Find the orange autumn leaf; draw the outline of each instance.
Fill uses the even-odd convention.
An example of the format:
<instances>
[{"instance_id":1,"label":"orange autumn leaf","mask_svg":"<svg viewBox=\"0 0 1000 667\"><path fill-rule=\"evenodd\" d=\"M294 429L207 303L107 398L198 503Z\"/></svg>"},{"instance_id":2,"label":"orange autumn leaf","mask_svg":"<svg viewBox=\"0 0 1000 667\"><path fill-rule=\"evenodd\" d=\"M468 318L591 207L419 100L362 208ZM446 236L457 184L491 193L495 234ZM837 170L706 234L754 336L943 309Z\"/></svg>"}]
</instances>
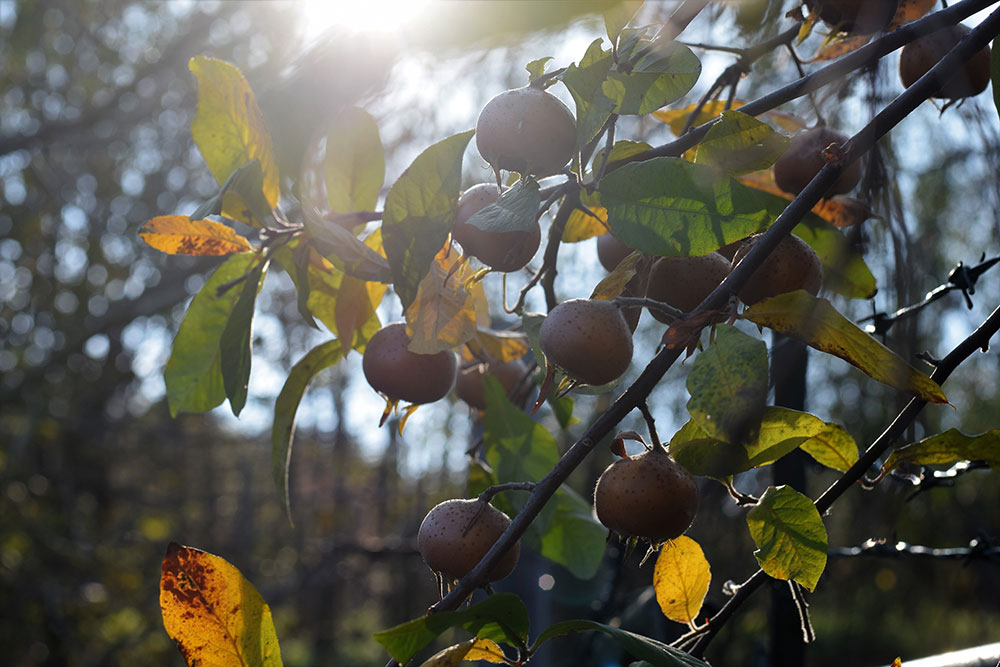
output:
<instances>
[{"instance_id":1,"label":"orange autumn leaf","mask_svg":"<svg viewBox=\"0 0 1000 667\"><path fill-rule=\"evenodd\" d=\"M192 548L170 543L163 561L160 588L160 604L165 631L176 642L189 667L281 667L282 663L278 641L269 607L252 584L246 580L237 568L220 557Z\"/></svg>"},{"instance_id":2,"label":"orange autumn leaf","mask_svg":"<svg viewBox=\"0 0 1000 667\"><path fill-rule=\"evenodd\" d=\"M925 15L932 10L937 3L937 0L900 0L897 11L892 21L893 27L922 18Z\"/></svg>"},{"instance_id":3,"label":"orange autumn leaf","mask_svg":"<svg viewBox=\"0 0 1000 667\"><path fill-rule=\"evenodd\" d=\"M837 227L848 227L859 224L872 217L874 213L867 204L859 200L844 196L837 196L821 200L813 207L812 212L825 221ZM773 173L769 170L764 170L745 175L738 178L741 183L750 187L780 196L790 201L794 197L777 187L773 178Z\"/></svg>"},{"instance_id":4,"label":"orange autumn leaf","mask_svg":"<svg viewBox=\"0 0 1000 667\"><path fill-rule=\"evenodd\" d=\"M145 224L139 232L140 237L151 247L169 254L220 256L254 250L248 240L224 224L205 219L193 221L187 216L156 216Z\"/></svg>"}]
</instances>

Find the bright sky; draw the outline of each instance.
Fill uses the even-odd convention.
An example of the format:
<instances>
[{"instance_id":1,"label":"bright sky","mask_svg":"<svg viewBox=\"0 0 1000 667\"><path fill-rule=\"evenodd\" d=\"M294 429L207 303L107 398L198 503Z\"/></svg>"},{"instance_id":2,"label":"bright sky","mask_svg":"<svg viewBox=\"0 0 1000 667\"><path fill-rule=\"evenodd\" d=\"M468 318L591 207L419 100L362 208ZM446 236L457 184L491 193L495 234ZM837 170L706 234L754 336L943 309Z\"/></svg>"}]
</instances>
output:
<instances>
[{"instance_id":1,"label":"bright sky","mask_svg":"<svg viewBox=\"0 0 1000 667\"><path fill-rule=\"evenodd\" d=\"M351 0L300 0L305 38L310 41L332 27L344 27L360 32L380 31L384 33L399 29L414 18L428 5L430 0L371 0L367 1Z\"/></svg>"}]
</instances>

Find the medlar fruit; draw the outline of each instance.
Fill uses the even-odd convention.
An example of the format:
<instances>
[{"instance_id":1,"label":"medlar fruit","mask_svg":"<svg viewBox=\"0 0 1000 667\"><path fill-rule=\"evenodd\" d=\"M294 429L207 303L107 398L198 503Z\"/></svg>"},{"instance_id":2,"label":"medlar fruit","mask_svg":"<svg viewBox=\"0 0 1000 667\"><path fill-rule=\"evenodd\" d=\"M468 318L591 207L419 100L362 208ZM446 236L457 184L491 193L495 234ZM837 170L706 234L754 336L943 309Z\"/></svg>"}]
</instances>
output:
<instances>
[{"instance_id":1,"label":"medlar fruit","mask_svg":"<svg viewBox=\"0 0 1000 667\"><path fill-rule=\"evenodd\" d=\"M702 256L692 257L660 257L652 266L646 293L647 298L666 303L684 312L689 312L699 305L730 273L730 262L717 251ZM673 320L662 312L651 308L650 313L655 319L668 324Z\"/></svg>"},{"instance_id":2,"label":"medlar fruit","mask_svg":"<svg viewBox=\"0 0 1000 667\"><path fill-rule=\"evenodd\" d=\"M800 133L792 137L788 148L776 161L773 166L775 184L783 191L794 194L801 192L823 167L826 163L823 151L831 144L844 144L850 137L825 127L816 127ZM855 161L846 167L838 178L830 187L824 196L847 193L857 185L861 177L861 162Z\"/></svg>"},{"instance_id":3,"label":"medlar fruit","mask_svg":"<svg viewBox=\"0 0 1000 667\"><path fill-rule=\"evenodd\" d=\"M502 272L509 272L521 269L531 260L540 245L541 237L540 227L536 222L531 230L522 230L506 232L496 232L483 230L467 222L477 212L489 204L498 201L499 191L495 184L482 183L468 189L459 198L457 211L452 233L453 237L462 247L465 253L475 257L493 269Z\"/></svg>"},{"instance_id":4,"label":"medlar fruit","mask_svg":"<svg viewBox=\"0 0 1000 667\"><path fill-rule=\"evenodd\" d=\"M564 370L570 378L584 384L601 385L613 381L626 371L631 361L633 344L630 330L618 306L609 301L585 299L571 299L558 304L546 317L540 329L539 344L548 362Z\"/></svg>"},{"instance_id":5,"label":"medlar fruit","mask_svg":"<svg viewBox=\"0 0 1000 667\"><path fill-rule=\"evenodd\" d=\"M403 400L415 404L429 403L438 400L448 394L455 382L457 370L457 359L455 354L448 350L428 355L411 352L408 348L410 341L404 322L397 322L384 327L374 334L368 342L363 357L363 372L371 387L393 401Z\"/></svg>"},{"instance_id":6,"label":"medlar fruit","mask_svg":"<svg viewBox=\"0 0 1000 667\"><path fill-rule=\"evenodd\" d=\"M866 34L884 30L896 14L899 0L806 0L806 5L811 9L816 8L820 19L833 28L854 34Z\"/></svg>"},{"instance_id":7,"label":"medlar fruit","mask_svg":"<svg viewBox=\"0 0 1000 667\"><path fill-rule=\"evenodd\" d=\"M476 364L459 371L455 386L455 392L457 396L471 407L481 410L486 409L486 401L483 384L484 376L488 375L497 379L508 395L524 377L527 370L525 364L518 360L513 360L508 362L484 364Z\"/></svg>"},{"instance_id":8,"label":"medlar fruit","mask_svg":"<svg viewBox=\"0 0 1000 667\"><path fill-rule=\"evenodd\" d=\"M908 88L940 61L949 51L972 30L958 23L924 36L904 46L900 53L899 72L903 85ZM991 53L989 47L985 47L970 58L959 71L954 73L948 80L941 82L933 96L944 99L958 99L976 95L984 91L989 83L991 74Z\"/></svg>"},{"instance_id":9,"label":"medlar fruit","mask_svg":"<svg viewBox=\"0 0 1000 667\"><path fill-rule=\"evenodd\" d=\"M442 574L451 580L460 579L473 569L512 522L506 514L487 503L474 499L453 499L442 502L430 510L423 520L418 530L417 541L418 550L422 558L432 571ZM488 574L488 581L498 581L511 573L518 561L520 546L519 540L504 555Z\"/></svg>"},{"instance_id":10,"label":"medlar fruit","mask_svg":"<svg viewBox=\"0 0 1000 667\"><path fill-rule=\"evenodd\" d=\"M574 151L576 138L576 122L570 110L556 97L540 89L529 86L503 92L491 99L480 112L476 127L476 143L481 156L495 169L502 169L541 177L557 173L571 160Z\"/></svg>"},{"instance_id":11,"label":"medlar fruit","mask_svg":"<svg viewBox=\"0 0 1000 667\"><path fill-rule=\"evenodd\" d=\"M746 305L751 305L766 298L801 289L814 295L818 293L822 280L822 266L819 257L809 245L794 235L789 235L783 239L751 276L739 293L739 297ZM734 256L732 266L736 267L763 234L757 234L750 237Z\"/></svg>"}]
</instances>

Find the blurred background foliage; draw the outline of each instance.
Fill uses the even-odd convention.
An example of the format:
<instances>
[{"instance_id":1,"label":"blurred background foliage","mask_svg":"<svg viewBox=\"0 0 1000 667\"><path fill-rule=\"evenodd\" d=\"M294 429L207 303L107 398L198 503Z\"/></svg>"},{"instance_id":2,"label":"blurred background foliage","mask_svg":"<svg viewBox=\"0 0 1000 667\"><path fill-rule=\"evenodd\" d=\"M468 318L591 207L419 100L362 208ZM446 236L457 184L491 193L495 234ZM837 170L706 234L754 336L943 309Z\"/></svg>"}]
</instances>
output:
<instances>
[{"instance_id":1,"label":"blurred background foliage","mask_svg":"<svg viewBox=\"0 0 1000 667\"><path fill-rule=\"evenodd\" d=\"M159 563L168 540L220 554L238 566L272 604L286 665L372 665L386 659L370 633L422 613L435 596L434 580L415 554L414 533L428 507L464 488L464 451L476 438L476 423L453 399L418 411L402 437L374 428L381 408L361 378L357 354L323 375L302 404L292 469L293 527L285 520L270 475L269 413L286 372L322 335L303 326L287 276L273 276L258 302L252 399L239 423L224 411L168 418L161 371L185 306L216 261L160 255L140 242L135 231L154 214L188 213L217 188L188 134L196 100L187 60L202 53L232 61L248 76L267 119L283 173L291 184L339 107L361 104L379 120L392 180L424 146L473 125L479 107L497 91L526 82L524 63L551 54L559 67L577 59L604 28L596 10L609 3L469 2L432 4L406 28L382 29L377 11L367 25L329 26L296 2L168 2L0 0L0 593L5 665L180 665L182 660L161 628L157 596ZM890 312L944 281L953 264L1000 254L997 116L986 95L943 113L927 102L884 142L868 171L863 194L879 214L857 237L880 284L873 308ZM997 640L1000 586L996 562L833 558L811 604L819 641L808 650L809 665L874 664ZM906 485L890 479L873 492L847 494L828 519L831 546L853 546L875 537L946 548L1000 536L1000 489L990 472L976 472L909 500ZM568 616L618 620L626 628L668 640L683 629L663 619L649 589L653 572L610 542L602 572L586 583L530 554L503 588L524 596L536 629ZM862 445L876 437L903 400L837 361L811 357L809 410L845 426ZM722 581L741 581L756 567L743 517L720 486L705 481L702 510L692 530L714 568L708 606L723 604ZM945 387L956 408L929 408L910 434L914 439L953 426L973 434L998 426L1000 375L996 353L972 358ZM887 344L907 356L924 350L941 357L1000 301L999 273L981 279L972 311L954 294L889 333ZM900 90L893 57L785 108L813 122L819 111L829 124L851 133ZM793 2L749 2L710 6L685 35L690 42L751 45L778 32ZM717 664L768 665L768 597L758 595L708 653ZM602 639L555 642L536 664L619 665L627 660ZM601 276L592 240L562 249L558 290L567 299ZM680 365L657 389L650 403L665 438L685 420L684 366ZM747 100L796 76L786 52L760 60L739 92ZM665 125L643 118L624 123L618 134L659 144L671 137ZM700 49L706 72L683 104L694 102L733 57ZM612 455L602 446L571 482L586 495ZM646 317L640 326L632 377L654 348L662 327ZM660 22L677 3L653 1L643 11L642 22ZM750 472L739 480L740 489L757 493L769 483L768 472ZM611 398L579 398L576 414L584 423ZM466 159L467 185L489 177L480 158ZM834 478L809 468L807 491L815 496ZM872 303L834 302L852 318L872 314ZM399 306L385 306L382 320L399 318ZM816 37L799 48L806 55L820 43ZM580 426L558 436L568 445Z\"/></svg>"}]
</instances>

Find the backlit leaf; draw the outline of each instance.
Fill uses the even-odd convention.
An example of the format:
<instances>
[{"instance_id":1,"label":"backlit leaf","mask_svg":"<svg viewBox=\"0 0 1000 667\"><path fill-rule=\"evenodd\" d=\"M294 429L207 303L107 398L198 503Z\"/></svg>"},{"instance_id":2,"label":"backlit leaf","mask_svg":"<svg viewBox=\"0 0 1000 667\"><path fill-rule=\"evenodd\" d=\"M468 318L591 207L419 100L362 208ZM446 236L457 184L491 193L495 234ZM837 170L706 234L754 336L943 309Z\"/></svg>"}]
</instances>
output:
<instances>
[{"instance_id":1,"label":"backlit leaf","mask_svg":"<svg viewBox=\"0 0 1000 667\"><path fill-rule=\"evenodd\" d=\"M147 244L156 249L169 254L203 255L220 256L253 250L248 240L224 224L208 220L192 220L187 216L159 216L151 219L140 229L139 235Z\"/></svg>"},{"instance_id":2,"label":"backlit leaf","mask_svg":"<svg viewBox=\"0 0 1000 667\"><path fill-rule=\"evenodd\" d=\"M693 623L696 619L708 590L711 579L710 567L699 544L688 536L680 536L663 544L660 549L653 574L653 584L658 604L666 617L674 621L687 624Z\"/></svg>"},{"instance_id":3,"label":"backlit leaf","mask_svg":"<svg viewBox=\"0 0 1000 667\"><path fill-rule=\"evenodd\" d=\"M305 208L303 212L306 233L315 249L331 261L339 270L365 281L388 283L393 281L393 274L388 262L384 257L357 238L348 230L336 223L325 219L316 210Z\"/></svg>"},{"instance_id":4,"label":"backlit leaf","mask_svg":"<svg viewBox=\"0 0 1000 667\"><path fill-rule=\"evenodd\" d=\"M377 330L379 322L376 311L377 303L373 303L369 287L370 283L346 274L341 282L334 309L334 317L336 324L335 332L342 341L346 341L350 349L363 349L364 345ZM374 323L374 330L367 330L366 323ZM383 286L380 282L374 284Z\"/></svg>"},{"instance_id":5,"label":"backlit leaf","mask_svg":"<svg viewBox=\"0 0 1000 667\"><path fill-rule=\"evenodd\" d=\"M218 288L246 274L258 258L255 253L239 253L231 256L217 268L190 304L176 336L164 373L167 397L172 417L181 412L204 412L218 406L226 397L221 368L220 340L234 306L240 294L240 289L229 289L221 295L217 294Z\"/></svg>"},{"instance_id":6,"label":"backlit leaf","mask_svg":"<svg viewBox=\"0 0 1000 667\"><path fill-rule=\"evenodd\" d=\"M674 648L657 640L611 626L588 620L570 620L553 625L541 633L532 648L536 648L546 641L554 637L588 631L599 631L614 639L620 647L634 657L644 660L655 667L708 667L708 664L679 649Z\"/></svg>"},{"instance_id":7,"label":"backlit leaf","mask_svg":"<svg viewBox=\"0 0 1000 667\"><path fill-rule=\"evenodd\" d=\"M763 341L750 336L729 325L719 325L714 342L697 356L687 379L687 387L691 396L688 402L688 409L694 422L712 438L739 444L755 440L760 425L768 390L768 370L767 349Z\"/></svg>"},{"instance_id":8,"label":"backlit leaf","mask_svg":"<svg viewBox=\"0 0 1000 667\"><path fill-rule=\"evenodd\" d=\"M254 586L244 578L238 569L220 557L192 548L170 542L163 560L160 584L160 605L165 631L176 643L189 667L280 667L282 663L278 641L270 609Z\"/></svg>"},{"instance_id":9,"label":"backlit leaf","mask_svg":"<svg viewBox=\"0 0 1000 667\"><path fill-rule=\"evenodd\" d=\"M827 557L827 534L818 510L810 499L788 486L769 487L757 504L748 511L747 520L751 535L758 548L754 554L763 570L773 578L784 580L794 580L812 592L825 568Z\"/></svg>"},{"instance_id":10,"label":"backlit leaf","mask_svg":"<svg viewBox=\"0 0 1000 667\"><path fill-rule=\"evenodd\" d=\"M272 474L279 493L284 504L287 516L291 519L290 500L288 490L288 482L296 413L303 394L311 381L320 371L336 364L343 356L343 350L340 341L335 339L316 346L293 366L276 400L272 428Z\"/></svg>"},{"instance_id":11,"label":"backlit leaf","mask_svg":"<svg viewBox=\"0 0 1000 667\"><path fill-rule=\"evenodd\" d=\"M476 639L469 640L443 649L422 663L419 667L456 667L465 660Z\"/></svg>"},{"instance_id":12,"label":"backlit leaf","mask_svg":"<svg viewBox=\"0 0 1000 667\"><path fill-rule=\"evenodd\" d=\"M428 148L419 155L391 188L385 202L382 229L382 239L392 272L394 288L406 310L416 297L418 286L429 270L434 258L444 245L451 228L460 191L462 159L465 149L474 132L470 130L450 137Z\"/></svg>"},{"instance_id":13,"label":"backlit leaf","mask_svg":"<svg viewBox=\"0 0 1000 667\"><path fill-rule=\"evenodd\" d=\"M948 402L938 384L916 369L838 312L829 302L799 290L763 300L745 311L744 318L799 340L818 350L831 354L845 360L878 381L927 401L940 404Z\"/></svg>"},{"instance_id":14,"label":"backlit leaf","mask_svg":"<svg viewBox=\"0 0 1000 667\"><path fill-rule=\"evenodd\" d=\"M868 205L859 200L844 196L836 196L829 198L822 199L812 208L811 212L823 220L837 227L849 227L863 222L873 217L874 213ZM784 192L775 184L772 170L766 170L744 175L739 178L740 182L750 186L779 196L790 202L793 196Z\"/></svg>"},{"instance_id":15,"label":"backlit leaf","mask_svg":"<svg viewBox=\"0 0 1000 667\"><path fill-rule=\"evenodd\" d=\"M576 243L608 233L607 220L607 211L601 206L588 206L589 212L579 209L574 209L571 213L564 228L562 238L562 243Z\"/></svg>"},{"instance_id":16,"label":"backlit leaf","mask_svg":"<svg viewBox=\"0 0 1000 667\"><path fill-rule=\"evenodd\" d=\"M748 452L754 466L761 465L759 458L764 452L790 441L799 441L798 446L820 464L845 473L858 459L858 448L856 443L843 427L832 423L826 422L811 414L780 407L768 407L764 413L757 445Z\"/></svg>"},{"instance_id":17,"label":"backlit leaf","mask_svg":"<svg viewBox=\"0 0 1000 667\"><path fill-rule=\"evenodd\" d=\"M823 62L837 59L859 49L871 41L871 35L856 35L852 36L848 35L840 38L825 41L821 44L813 58L802 61L810 63L817 62Z\"/></svg>"},{"instance_id":18,"label":"backlit leaf","mask_svg":"<svg viewBox=\"0 0 1000 667\"><path fill-rule=\"evenodd\" d=\"M753 467L749 461L746 448L740 444L726 442L712 437L693 420L689 420L673 436L669 444L669 454L682 466L693 474L720 479L748 470Z\"/></svg>"},{"instance_id":19,"label":"backlit leaf","mask_svg":"<svg viewBox=\"0 0 1000 667\"><path fill-rule=\"evenodd\" d=\"M258 264L241 284L233 289L240 293L227 321L220 340L220 361L224 387L234 415L238 416L246 402L251 368L253 335L252 327L256 296L260 289L267 269L267 260Z\"/></svg>"},{"instance_id":20,"label":"backlit leaf","mask_svg":"<svg viewBox=\"0 0 1000 667\"><path fill-rule=\"evenodd\" d=\"M880 476L886 475L893 469L902 465L950 465L960 461L985 461L991 468L1000 469L1000 429L995 429L979 435L972 436L966 435L955 429L950 429L944 432L898 449L892 452L883 464Z\"/></svg>"},{"instance_id":21,"label":"backlit leaf","mask_svg":"<svg viewBox=\"0 0 1000 667\"><path fill-rule=\"evenodd\" d=\"M365 110L355 107L346 107L338 111L327 134L324 166L327 196L332 213L343 213L374 210L385 178L385 167L384 152L376 121Z\"/></svg>"},{"instance_id":22,"label":"backlit leaf","mask_svg":"<svg viewBox=\"0 0 1000 667\"><path fill-rule=\"evenodd\" d=\"M606 31L611 41L614 42L617 38L622 29L630 23L643 4L643 0L623 0L604 11L604 20Z\"/></svg>"},{"instance_id":23,"label":"backlit leaf","mask_svg":"<svg viewBox=\"0 0 1000 667\"><path fill-rule=\"evenodd\" d=\"M607 209L612 233L626 245L660 256L700 256L766 228L773 219L763 205L755 208L760 202L746 199L751 190L727 177L720 178L712 168L673 158L655 158L646 161L627 164L604 177L600 189L602 203Z\"/></svg>"},{"instance_id":24,"label":"backlit leaf","mask_svg":"<svg viewBox=\"0 0 1000 667\"><path fill-rule=\"evenodd\" d=\"M602 48L603 39L598 38L591 43L579 64L571 64L563 74L562 80L573 97L576 104L577 138L576 144L578 148L585 146L598 134L614 110L615 101L603 93L602 86L613 64L611 53Z\"/></svg>"},{"instance_id":25,"label":"backlit leaf","mask_svg":"<svg viewBox=\"0 0 1000 667\"><path fill-rule=\"evenodd\" d=\"M615 101L614 112L623 115L643 115L651 113L685 95L696 83L701 72L701 62L687 46L675 41L665 45L654 43L640 44L639 49L650 45L651 51L639 58L629 73L611 70L601 87L605 96Z\"/></svg>"},{"instance_id":26,"label":"backlit leaf","mask_svg":"<svg viewBox=\"0 0 1000 667\"><path fill-rule=\"evenodd\" d=\"M489 309L482 306L487 302L481 281L468 286L464 284L464 270L448 275L461 259L455 248L447 248L439 252L429 271L420 283L416 297L406 311L407 331L410 337L409 350L419 354L432 354L445 350L454 349L475 337L479 326L489 324L488 318L483 321L479 314Z\"/></svg>"},{"instance_id":27,"label":"backlit leaf","mask_svg":"<svg viewBox=\"0 0 1000 667\"><path fill-rule=\"evenodd\" d=\"M626 285L636 276L636 267L642 257L641 253L634 251L624 258L613 271L603 278L595 287L590 297L593 300L612 300L622 295Z\"/></svg>"},{"instance_id":28,"label":"backlit leaf","mask_svg":"<svg viewBox=\"0 0 1000 667\"><path fill-rule=\"evenodd\" d=\"M695 163L710 165L724 173L734 175L755 171L769 167L788 147L788 138L772 129L769 125L739 111L723 111L720 121L713 125L698 146Z\"/></svg>"},{"instance_id":29,"label":"backlit leaf","mask_svg":"<svg viewBox=\"0 0 1000 667\"><path fill-rule=\"evenodd\" d=\"M529 75L529 81L532 82L544 75L548 62L554 58L550 56L546 56L532 61L527 64L525 68Z\"/></svg>"},{"instance_id":30,"label":"backlit leaf","mask_svg":"<svg viewBox=\"0 0 1000 667\"><path fill-rule=\"evenodd\" d=\"M468 346L476 357L483 360L498 362L507 362L522 358L531 350L531 345L527 337L524 333L512 331L499 331L480 328L468 342Z\"/></svg>"},{"instance_id":31,"label":"backlit leaf","mask_svg":"<svg viewBox=\"0 0 1000 667\"><path fill-rule=\"evenodd\" d=\"M501 648L494 641L487 639L475 639L470 651L466 655L465 660L472 661L478 660L496 664L506 664L507 662Z\"/></svg>"},{"instance_id":32,"label":"backlit leaf","mask_svg":"<svg viewBox=\"0 0 1000 667\"><path fill-rule=\"evenodd\" d=\"M189 67L198 81L198 106L191 128L193 138L214 177L220 185L225 183L236 169L255 159L259 159L263 173L263 193L272 208L277 205L279 196L278 171L272 151L271 139L251 89L238 68L222 60L199 56L189 60ZM243 214L244 205L226 203L223 213L229 217L247 222L249 217Z\"/></svg>"},{"instance_id":33,"label":"backlit leaf","mask_svg":"<svg viewBox=\"0 0 1000 667\"><path fill-rule=\"evenodd\" d=\"M693 113L698 112L691 124L692 128L713 120L725 110L726 100L710 100L703 105L699 111L697 103L678 109L663 109L655 111L652 115L657 119L668 124L674 135L680 136ZM745 103L741 101L734 101L732 108L737 108Z\"/></svg>"},{"instance_id":34,"label":"backlit leaf","mask_svg":"<svg viewBox=\"0 0 1000 667\"><path fill-rule=\"evenodd\" d=\"M486 205L467 220L467 224L489 232L504 233L519 231L531 231L536 227L538 210L541 204L538 183L531 177L519 179L513 186L502 193L497 201Z\"/></svg>"},{"instance_id":35,"label":"backlit leaf","mask_svg":"<svg viewBox=\"0 0 1000 667\"><path fill-rule=\"evenodd\" d=\"M481 639L487 639L516 646L526 641L529 628L528 612L519 597L511 593L497 593L474 605L457 611L444 612L423 616L386 630L375 633L373 638L387 650L394 659L404 664L439 635L450 628L460 627Z\"/></svg>"}]
</instances>

